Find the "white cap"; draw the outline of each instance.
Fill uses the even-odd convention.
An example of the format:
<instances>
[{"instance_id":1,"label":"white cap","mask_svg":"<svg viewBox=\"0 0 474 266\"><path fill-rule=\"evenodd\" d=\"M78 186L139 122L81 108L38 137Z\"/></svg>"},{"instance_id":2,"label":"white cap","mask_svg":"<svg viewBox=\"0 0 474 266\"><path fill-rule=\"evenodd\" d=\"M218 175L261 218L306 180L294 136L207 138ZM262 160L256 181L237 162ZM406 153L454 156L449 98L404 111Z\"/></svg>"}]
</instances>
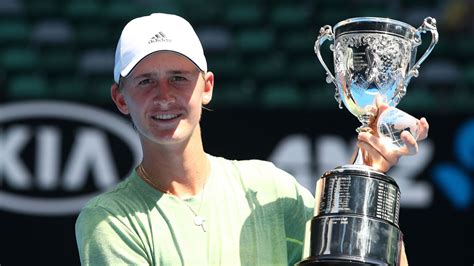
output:
<instances>
[{"instance_id":1,"label":"white cap","mask_svg":"<svg viewBox=\"0 0 474 266\"><path fill-rule=\"evenodd\" d=\"M115 82L119 82L120 75L124 77L128 75L138 62L151 53L159 51L173 51L183 55L189 59L202 71L207 72L207 64L201 43L191 24L180 16L160 13L155 13L148 16L140 17L133 19L124 27L117 45L115 56L114 77Z\"/></svg>"}]
</instances>

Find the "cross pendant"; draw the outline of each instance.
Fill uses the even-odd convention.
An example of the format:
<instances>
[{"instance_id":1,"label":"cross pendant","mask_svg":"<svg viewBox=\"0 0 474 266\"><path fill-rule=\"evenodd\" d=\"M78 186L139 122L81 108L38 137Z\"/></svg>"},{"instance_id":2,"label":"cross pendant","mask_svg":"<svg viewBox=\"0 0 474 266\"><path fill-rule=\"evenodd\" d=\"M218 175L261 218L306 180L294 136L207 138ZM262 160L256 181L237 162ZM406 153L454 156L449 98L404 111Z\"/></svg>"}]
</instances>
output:
<instances>
[{"instance_id":1,"label":"cross pendant","mask_svg":"<svg viewBox=\"0 0 474 266\"><path fill-rule=\"evenodd\" d=\"M204 233L205 231L206 233L205 224L206 219L204 217L200 216L195 216L194 219L194 224L197 226L201 226L201 227Z\"/></svg>"}]
</instances>

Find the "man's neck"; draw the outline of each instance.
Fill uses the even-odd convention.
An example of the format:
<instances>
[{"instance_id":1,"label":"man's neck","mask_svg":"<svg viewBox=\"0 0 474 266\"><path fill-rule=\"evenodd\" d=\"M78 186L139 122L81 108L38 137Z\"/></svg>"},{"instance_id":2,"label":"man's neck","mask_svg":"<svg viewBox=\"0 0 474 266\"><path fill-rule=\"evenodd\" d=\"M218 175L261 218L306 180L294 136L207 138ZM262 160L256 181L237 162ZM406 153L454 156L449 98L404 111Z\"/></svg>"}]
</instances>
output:
<instances>
[{"instance_id":1,"label":"man's neck","mask_svg":"<svg viewBox=\"0 0 474 266\"><path fill-rule=\"evenodd\" d=\"M200 135L192 137L189 142L184 145L172 145L168 146L152 145L147 145L142 142L144 154L142 163L145 170L152 182L159 187L178 197L183 198L196 195L202 190L207 180L210 173L210 165L208 157L204 151L201 139Z\"/></svg>"}]
</instances>

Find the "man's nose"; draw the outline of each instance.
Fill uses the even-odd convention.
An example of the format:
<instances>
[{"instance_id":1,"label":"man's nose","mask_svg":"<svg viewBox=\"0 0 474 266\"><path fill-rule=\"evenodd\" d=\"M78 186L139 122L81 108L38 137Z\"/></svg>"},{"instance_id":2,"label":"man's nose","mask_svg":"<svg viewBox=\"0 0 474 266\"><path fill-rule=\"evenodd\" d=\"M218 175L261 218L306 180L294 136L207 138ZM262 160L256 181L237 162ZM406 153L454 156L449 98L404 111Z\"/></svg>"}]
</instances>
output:
<instances>
[{"instance_id":1,"label":"man's nose","mask_svg":"<svg viewBox=\"0 0 474 266\"><path fill-rule=\"evenodd\" d=\"M170 104L174 103L176 99L174 94L172 90L168 85L160 83L158 87L157 85L156 92L157 90L153 103L157 105L160 105L161 108L167 108Z\"/></svg>"}]
</instances>

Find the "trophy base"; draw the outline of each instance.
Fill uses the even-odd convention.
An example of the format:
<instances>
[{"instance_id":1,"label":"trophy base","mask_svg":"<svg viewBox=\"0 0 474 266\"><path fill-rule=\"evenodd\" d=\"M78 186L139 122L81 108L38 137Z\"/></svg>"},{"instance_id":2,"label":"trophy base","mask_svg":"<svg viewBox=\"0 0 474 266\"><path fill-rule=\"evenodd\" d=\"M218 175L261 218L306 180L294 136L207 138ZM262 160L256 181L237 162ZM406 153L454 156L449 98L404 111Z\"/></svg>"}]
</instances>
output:
<instances>
[{"instance_id":1,"label":"trophy base","mask_svg":"<svg viewBox=\"0 0 474 266\"><path fill-rule=\"evenodd\" d=\"M364 262L349 260L342 260L338 259L328 260L320 259L312 257L310 257L302 261L295 265L302 266L376 266L381 264L376 264L372 263Z\"/></svg>"},{"instance_id":2,"label":"trophy base","mask_svg":"<svg viewBox=\"0 0 474 266\"><path fill-rule=\"evenodd\" d=\"M399 261L402 242L402 233L398 226L399 200L400 194L398 186L392 178L372 168L359 165L346 165L334 169L325 173L318 181L316 185L316 196L315 215L311 221L308 257L296 265L343 266L348 265L378 265L391 266L398 265Z\"/></svg>"}]
</instances>

